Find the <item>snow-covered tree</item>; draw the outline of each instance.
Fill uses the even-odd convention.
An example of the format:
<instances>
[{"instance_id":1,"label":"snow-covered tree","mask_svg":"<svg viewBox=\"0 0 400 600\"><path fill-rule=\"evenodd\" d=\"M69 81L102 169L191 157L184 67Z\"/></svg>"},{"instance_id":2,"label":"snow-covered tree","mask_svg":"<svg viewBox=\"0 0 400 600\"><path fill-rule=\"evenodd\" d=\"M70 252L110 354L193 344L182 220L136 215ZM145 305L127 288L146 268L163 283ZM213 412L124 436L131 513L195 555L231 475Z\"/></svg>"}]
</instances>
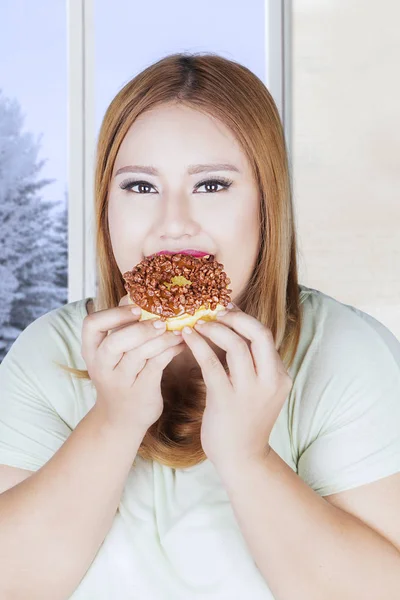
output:
<instances>
[{"instance_id":1,"label":"snow-covered tree","mask_svg":"<svg viewBox=\"0 0 400 600\"><path fill-rule=\"evenodd\" d=\"M46 255L46 263L50 266L53 277L54 288L53 292L54 296L54 308L67 303L68 293L68 275L67 271L68 261L68 200L67 193L65 193L63 204L54 208L51 217L51 226L46 230L45 237L45 242L43 245L43 249Z\"/></svg>"},{"instance_id":2,"label":"snow-covered tree","mask_svg":"<svg viewBox=\"0 0 400 600\"><path fill-rule=\"evenodd\" d=\"M65 258L67 235L65 213L56 212L57 203L42 200L39 191L53 180L37 179L44 162L37 159L41 141L35 141L30 133L22 132L23 118L19 104L4 97L0 92L0 304L0 361L20 332L31 322L43 314L67 302L66 278L67 274L67 262Z\"/></svg>"},{"instance_id":3,"label":"snow-covered tree","mask_svg":"<svg viewBox=\"0 0 400 600\"><path fill-rule=\"evenodd\" d=\"M14 295L18 287L18 281L10 268L6 265L0 264L0 332L9 320L12 303Z\"/></svg>"}]
</instances>

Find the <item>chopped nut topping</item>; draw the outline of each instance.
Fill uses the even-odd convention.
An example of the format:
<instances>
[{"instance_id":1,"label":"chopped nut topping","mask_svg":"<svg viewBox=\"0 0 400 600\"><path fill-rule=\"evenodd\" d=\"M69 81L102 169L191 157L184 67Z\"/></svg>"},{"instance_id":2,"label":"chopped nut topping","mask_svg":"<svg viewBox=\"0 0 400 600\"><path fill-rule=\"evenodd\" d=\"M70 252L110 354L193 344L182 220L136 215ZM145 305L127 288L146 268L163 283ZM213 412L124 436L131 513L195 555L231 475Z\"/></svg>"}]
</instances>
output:
<instances>
[{"instance_id":1,"label":"chopped nut topping","mask_svg":"<svg viewBox=\"0 0 400 600\"><path fill-rule=\"evenodd\" d=\"M146 258L131 270L123 274L125 282L124 286L132 301L145 310L160 316L162 320L186 314L193 315L200 308L215 310L218 303L226 307L230 300L230 293L233 291L226 286L231 282L224 271L224 265L216 261L212 255L201 257L194 257L190 255L175 254L173 255L156 255Z\"/></svg>"}]
</instances>

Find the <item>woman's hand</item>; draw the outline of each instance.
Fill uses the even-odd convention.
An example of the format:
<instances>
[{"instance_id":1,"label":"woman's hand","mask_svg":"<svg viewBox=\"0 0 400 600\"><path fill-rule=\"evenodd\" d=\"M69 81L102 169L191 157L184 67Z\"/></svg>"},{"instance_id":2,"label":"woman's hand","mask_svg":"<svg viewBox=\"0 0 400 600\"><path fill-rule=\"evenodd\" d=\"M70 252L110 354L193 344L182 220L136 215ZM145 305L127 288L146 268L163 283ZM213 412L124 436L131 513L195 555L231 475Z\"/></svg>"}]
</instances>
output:
<instances>
[{"instance_id":1,"label":"woman's hand","mask_svg":"<svg viewBox=\"0 0 400 600\"><path fill-rule=\"evenodd\" d=\"M238 464L265 459L270 449L269 439L273 426L292 387L292 382L276 349L271 331L254 318L236 308L219 317L217 322L208 322L201 325L196 324L190 333L183 331L183 337L200 366L207 391L206 406L203 416L201 434L202 447L206 455L217 468L232 471ZM227 374L216 354L203 336L225 351L229 373Z\"/></svg>"},{"instance_id":2,"label":"woman's hand","mask_svg":"<svg viewBox=\"0 0 400 600\"><path fill-rule=\"evenodd\" d=\"M144 436L147 430L160 416L163 410L163 401L160 384L163 371L175 356L185 349L181 336L177 336L166 330L164 322L162 328L155 328L153 320L138 322L139 316L132 313L133 305L128 305L127 295L121 299L118 307L99 311L85 317L82 332L82 352L89 374L97 392L96 404L103 412L107 420L118 426L129 427L140 431ZM157 319L158 325L163 323Z\"/></svg>"}]
</instances>

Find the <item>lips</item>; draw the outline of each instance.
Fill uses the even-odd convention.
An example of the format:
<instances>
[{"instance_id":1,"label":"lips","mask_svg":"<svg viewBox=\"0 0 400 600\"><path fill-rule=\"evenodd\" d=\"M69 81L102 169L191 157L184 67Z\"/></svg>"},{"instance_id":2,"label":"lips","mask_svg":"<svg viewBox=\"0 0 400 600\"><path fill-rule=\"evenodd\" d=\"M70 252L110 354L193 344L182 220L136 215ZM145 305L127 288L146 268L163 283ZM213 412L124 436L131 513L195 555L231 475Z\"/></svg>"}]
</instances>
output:
<instances>
[{"instance_id":1,"label":"lips","mask_svg":"<svg viewBox=\"0 0 400 600\"><path fill-rule=\"evenodd\" d=\"M163 250L159 252L155 253L158 255L162 255L164 254L168 255L179 254L190 255L196 257L201 257L209 255L209 253L198 250L192 249L184 249L182 250L177 250L173 252L174 251Z\"/></svg>"}]
</instances>

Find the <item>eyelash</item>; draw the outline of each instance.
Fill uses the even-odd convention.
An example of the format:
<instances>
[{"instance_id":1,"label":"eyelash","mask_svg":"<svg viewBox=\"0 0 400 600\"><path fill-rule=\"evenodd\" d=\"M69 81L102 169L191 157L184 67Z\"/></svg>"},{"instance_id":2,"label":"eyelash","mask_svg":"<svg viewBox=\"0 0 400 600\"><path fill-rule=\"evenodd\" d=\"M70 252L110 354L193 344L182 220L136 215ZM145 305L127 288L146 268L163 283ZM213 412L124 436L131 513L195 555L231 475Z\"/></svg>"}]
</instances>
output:
<instances>
[{"instance_id":1,"label":"eyelash","mask_svg":"<svg viewBox=\"0 0 400 600\"><path fill-rule=\"evenodd\" d=\"M234 181L224 178L214 178L201 181L195 187L196 191L200 187L206 184L217 184L223 186L223 189L211 192L201 192L208 194L214 194L220 192L226 191L231 185ZM154 187L153 185L146 181L128 180L124 180L119 187L124 190L127 190L139 195L150 195L147 193L133 192L132 187L136 185L144 185Z\"/></svg>"}]
</instances>

